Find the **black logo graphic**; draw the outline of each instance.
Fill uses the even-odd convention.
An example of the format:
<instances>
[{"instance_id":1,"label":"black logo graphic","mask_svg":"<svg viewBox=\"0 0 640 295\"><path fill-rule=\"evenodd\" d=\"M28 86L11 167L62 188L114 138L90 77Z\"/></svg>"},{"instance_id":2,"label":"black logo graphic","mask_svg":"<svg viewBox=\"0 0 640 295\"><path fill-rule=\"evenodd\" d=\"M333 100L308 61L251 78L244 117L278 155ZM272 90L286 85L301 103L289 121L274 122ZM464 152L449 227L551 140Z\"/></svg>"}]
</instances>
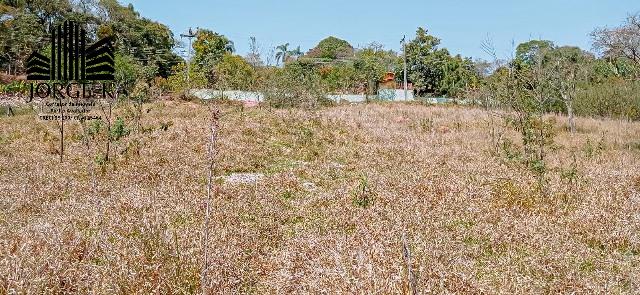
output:
<instances>
[{"instance_id":1,"label":"black logo graphic","mask_svg":"<svg viewBox=\"0 0 640 295\"><path fill-rule=\"evenodd\" d=\"M51 57L49 58L36 52L32 53L27 60L27 80L40 80L61 81L114 80L114 58L113 37L105 37L86 48L86 31L73 21L65 21L63 25L59 25L56 29L51 31Z\"/></svg>"}]
</instances>

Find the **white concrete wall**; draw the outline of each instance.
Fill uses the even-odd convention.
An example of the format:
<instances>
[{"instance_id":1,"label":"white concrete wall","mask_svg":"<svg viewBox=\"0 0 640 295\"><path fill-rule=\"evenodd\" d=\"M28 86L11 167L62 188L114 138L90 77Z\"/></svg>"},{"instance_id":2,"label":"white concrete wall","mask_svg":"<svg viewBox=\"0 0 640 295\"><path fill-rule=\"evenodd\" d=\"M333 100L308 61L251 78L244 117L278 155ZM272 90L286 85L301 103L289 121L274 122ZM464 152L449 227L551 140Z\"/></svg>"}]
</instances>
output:
<instances>
[{"instance_id":1,"label":"white concrete wall","mask_svg":"<svg viewBox=\"0 0 640 295\"><path fill-rule=\"evenodd\" d=\"M223 96L231 100L243 101L252 102L260 102L264 101L264 94L257 92L244 91L232 90L227 90L223 91L210 89L196 89L191 91L191 94L201 99L210 99L219 98Z\"/></svg>"},{"instance_id":2,"label":"white concrete wall","mask_svg":"<svg viewBox=\"0 0 640 295\"><path fill-rule=\"evenodd\" d=\"M362 102L366 101L366 97L365 95L351 94L342 94L340 95L327 95L327 98L337 102L343 101L354 102Z\"/></svg>"},{"instance_id":3,"label":"white concrete wall","mask_svg":"<svg viewBox=\"0 0 640 295\"><path fill-rule=\"evenodd\" d=\"M404 98L404 90L400 89L380 89L377 96L369 96L370 99L376 99L392 101L410 101L414 100L413 93L412 89L407 91L407 99ZM366 101L366 96L358 94L346 94L341 95L327 95L328 98L338 102L342 100L350 102L362 102Z\"/></svg>"},{"instance_id":4,"label":"white concrete wall","mask_svg":"<svg viewBox=\"0 0 640 295\"><path fill-rule=\"evenodd\" d=\"M428 98L423 98L422 100L432 104L442 104L451 103L452 101L452 99L444 97L430 97Z\"/></svg>"},{"instance_id":5,"label":"white concrete wall","mask_svg":"<svg viewBox=\"0 0 640 295\"><path fill-rule=\"evenodd\" d=\"M413 94L413 90L407 90L407 96L405 99L405 93L403 89L379 89L378 93L378 97L380 100L397 101L409 101L414 100Z\"/></svg>"},{"instance_id":6,"label":"white concrete wall","mask_svg":"<svg viewBox=\"0 0 640 295\"><path fill-rule=\"evenodd\" d=\"M257 92L230 90L223 91L211 89L193 89L191 94L201 99L207 100L221 97L223 96L229 99L233 100L249 102L264 102L264 94ZM404 96L404 90L400 89L379 89L379 96L369 96L370 99L374 99L378 98L382 100L397 101L405 101ZM365 102L367 97L363 94L332 94L327 96L327 98L337 102L343 101L354 102ZM406 92L408 96L407 101L414 99L413 95L413 91L410 90Z\"/></svg>"}]
</instances>

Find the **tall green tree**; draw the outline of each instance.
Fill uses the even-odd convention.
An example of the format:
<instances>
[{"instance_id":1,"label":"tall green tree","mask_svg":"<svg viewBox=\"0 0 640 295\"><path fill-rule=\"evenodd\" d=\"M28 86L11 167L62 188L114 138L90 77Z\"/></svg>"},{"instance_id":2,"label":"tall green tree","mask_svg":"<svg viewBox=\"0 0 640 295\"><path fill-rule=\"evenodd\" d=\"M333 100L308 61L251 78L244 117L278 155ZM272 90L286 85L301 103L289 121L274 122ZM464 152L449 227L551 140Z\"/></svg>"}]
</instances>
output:
<instances>
[{"instance_id":1,"label":"tall green tree","mask_svg":"<svg viewBox=\"0 0 640 295\"><path fill-rule=\"evenodd\" d=\"M45 35L40 25L36 16L21 10L14 10L12 14L5 20L0 23L0 56L14 72L22 73L25 69L24 64L25 60L33 51L41 48L44 42L42 42Z\"/></svg>"},{"instance_id":2,"label":"tall green tree","mask_svg":"<svg viewBox=\"0 0 640 295\"><path fill-rule=\"evenodd\" d=\"M317 46L313 48L307 53L306 57L313 58L318 58L334 60L339 59L345 59L354 57L355 49L347 41L331 36L322 40L321 40Z\"/></svg>"},{"instance_id":3,"label":"tall green tree","mask_svg":"<svg viewBox=\"0 0 640 295\"><path fill-rule=\"evenodd\" d=\"M256 74L252 66L244 59L240 56L231 54L225 54L215 68L216 79L215 83L218 89L222 90L226 90L230 89L235 90L251 90L256 81Z\"/></svg>"},{"instance_id":4,"label":"tall green tree","mask_svg":"<svg viewBox=\"0 0 640 295\"><path fill-rule=\"evenodd\" d=\"M195 52L195 58L197 62L213 64L221 60L224 55L228 53L233 53L235 50L234 43L225 36L207 29L199 29L196 35L196 39L193 44L193 48Z\"/></svg>"},{"instance_id":5,"label":"tall green tree","mask_svg":"<svg viewBox=\"0 0 640 295\"><path fill-rule=\"evenodd\" d=\"M194 67L205 74L212 84L215 80L215 67L222 59L227 54L235 51L233 42L223 35L217 33L206 29L199 29L196 35L196 39L193 46L195 53L192 63Z\"/></svg>"},{"instance_id":6,"label":"tall green tree","mask_svg":"<svg viewBox=\"0 0 640 295\"><path fill-rule=\"evenodd\" d=\"M72 14L76 17L72 19L75 20L81 15L74 13L74 5L68 0L49 1L47 0L32 0L26 1L6 1L7 3L11 3L12 6L23 9L24 12L34 16L40 25L37 28L46 32L50 31L51 27L60 23L67 19L69 19ZM36 29L36 27L32 28Z\"/></svg>"},{"instance_id":7,"label":"tall green tree","mask_svg":"<svg viewBox=\"0 0 640 295\"><path fill-rule=\"evenodd\" d=\"M172 50L175 44L174 36L170 29L166 26L157 22L152 21L143 17L134 9L133 5L123 6L116 0L100 0L100 10L99 8L100 23L95 33L98 38L110 35L116 36L116 49L123 54L131 55L135 59L148 65L150 64L157 67L157 74L164 77L168 76L172 67L179 62L179 58Z\"/></svg>"},{"instance_id":8,"label":"tall green tree","mask_svg":"<svg viewBox=\"0 0 640 295\"><path fill-rule=\"evenodd\" d=\"M360 78L353 65L348 63L339 63L339 64L323 66L320 70L320 75L323 81L324 86L329 93L340 94L354 93L356 87L360 82L359 78Z\"/></svg>"},{"instance_id":9,"label":"tall green tree","mask_svg":"<svg viewBox=\"0 0 640 295\"><path fill-rule=\"evenodd\" d=\"M549 69L551 82L550 84L555 95L559 97L564 104L567 110L570 132L575 134L576 128L574 114L574 102L581 88L586 86L588 82L590 66L594 57L590 54L577 47L566 46L553 49L548 52L547 63L545 66Z\"/></svg>"},{"instance_id":10,"label":"tall green tree","mask_svg":"<svg viewBox=\"0 0 640 295\"><path fill-rule=\"evenodd\" d=\"M430 93L436 93L440 94L440 83L444 77L444 68L450 57L449 52L445 49L437 48L440 44L441 40L438 38L429 34L427 30L423 28L418 28L416 34L415 38L406 44L406 53L408 73L408 77L414 86L419 95ZM396 77L402 77L402 67L400 63L396 69Z\"/></svg>"},{"instance_id":11,"label":"tall green tree","mask_svg":"<svg viewBox=\"0 0 640 295\"><path fill-rule=\"evenodd\" d=\"M117 53L130 56L136 60L156 70L156 74L164 77L168 76L172 66L180 60L172 50L175 44L171 30L166 26L142 17L131 5L123 6L116 0L83 0L79 1L61 0L52 1L46 0L13 0L0 3L0 57L0 62L6 62L10 60L18 66L19 73L24 70L20 64L31 52L43 49L47 42L42 42L58 24L71 20L82 24L88 34L89 42L108 35L113 35L117 38L115 46Z\"/></svg>"},{"instance_id":12,"label":"tall green tree","mask_svg":"<svg viewBox=\"0 0 640 295\"><path fill-rule=\"evenodd\" d=\"M385 51L382 46L375 43L357 51L355 60L354 60L353 64L358 80L364 83L367 87L367 94L375 94L377 90L377 83L384 77L385 73L392 71L397 58L394 52L390 51Z\"/></svg>"},{"instance_id":13,"label":"tall green tree","mask_svg":"<svg viewBox=\"0 0 640 295\"><path fill-rule=\"evenodd\" d=\"M194 67L188 67L186 62L181 62L172 67L172 74L167 79L167 85L168 89L182 97L190 97L189 91L190 89L205 88L212 86L204 72Z\"/></svg>"},{"instance_id":14,"label":"tall green tree","mask_svg":"<svg viewBox=\"0 0 640 295\"><path fill-rule=\"evenodd\" d=\"M329 102L327 98L325 89L319 69L319 65L307 60L296 60L285 64L283 68L274 68L272 75L266 84L264 89L266 101L275 107L301 107L314 108L318 106Z\"/></svg>"},{"instance_id":15,"label":"tall green tree","mask_svg":"<svg viewBox=\"0 0 640 295\"><path fill-rule=\"evenodd\" d=\"M300 46L297 46L295 49L288 51L288 55L296 59L305 54L302 51Z\"/></svg>"},{"instance_id":16,"label":"tall green tree","mask_svg":"<svg viewBox=\"0 0 640 295\"><path fill-rule=\"evenodd\" d=\"M529 66L534 65L538 61L543 62L547 52L555 48L555 46L552 41L544 40L530 40L530 41L519 44L516 49L515 62L520 64ZM544 57L540 60L539 57Z\"/></svg>"},{"instance_id":17,"label":"tall green tree","mask_svg":"<svg viewBox=\"0 0 640 295\"><path fill-rule=\"evenodd\" d=\"M439 92L447 94L452 97L457 97L465 93L466 90L475 89L479 87L480 79L479 75L475 68L473 61L469 58L464 58L459 55L448 58L444 64L443 69L443 77L439 84Z\"/></svg>"},{"instance_id":18,"label":"tall green tree","mask_svg":"<svg viewBox=\"0 0 640 295\"><path fill-rule=\"evenodd\" d=\"M275 56L276 60L277 65L278 64L279 64L281 61L283 65L286 61L287 57L289 53L288 48L290 44L289 43L285 43L276 47L276 51L277 51Z\"/></svg>"}]
</instances>

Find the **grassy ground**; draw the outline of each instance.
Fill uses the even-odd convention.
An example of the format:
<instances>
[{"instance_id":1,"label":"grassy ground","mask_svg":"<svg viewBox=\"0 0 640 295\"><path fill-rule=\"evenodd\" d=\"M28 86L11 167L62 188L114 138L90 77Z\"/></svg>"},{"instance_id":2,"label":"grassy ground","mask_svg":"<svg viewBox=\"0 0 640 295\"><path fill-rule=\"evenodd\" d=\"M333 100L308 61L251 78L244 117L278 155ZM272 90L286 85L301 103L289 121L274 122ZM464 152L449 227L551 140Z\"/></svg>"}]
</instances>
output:
<instances>
[{"instance_id":1,"label":"grassy ground","mask_svg":"<svg viewBox=\"0 0 640 295\"><path fill-rule=\"evenodd\" d=\"M555 143L549 154L548 195L536 191L536 178L499 144L508 138L518 143L517 134L504 127L503 120L477 109L396 104L371 104L328 108L317 111L249 109L223 105L215 174L260 173L265 176L256 183L231 183L219 178L211 216L209 251L209 289L215 293L323 293L396 294L409 292L402 236L406 236L419 293L640 293L640 124L609 120L578 119L578 133L572 137L563 128L566 119L558 116ZM0 120L0 293L87 292L103 294L192 293L200 291L200 270L203 265L201 240L207 177L208 108L203 104L166 101L145 105L140 132L133 132L114 143L112 161L103 162L104 136L96 135L87 150L78 123L66 125L65 163L60 163L57 154L58 132L55 122L38 122L33 113L22 111L16 116ZM125 107L117 110L131 129L133 124Z\"/></svg>"}]
</instances>

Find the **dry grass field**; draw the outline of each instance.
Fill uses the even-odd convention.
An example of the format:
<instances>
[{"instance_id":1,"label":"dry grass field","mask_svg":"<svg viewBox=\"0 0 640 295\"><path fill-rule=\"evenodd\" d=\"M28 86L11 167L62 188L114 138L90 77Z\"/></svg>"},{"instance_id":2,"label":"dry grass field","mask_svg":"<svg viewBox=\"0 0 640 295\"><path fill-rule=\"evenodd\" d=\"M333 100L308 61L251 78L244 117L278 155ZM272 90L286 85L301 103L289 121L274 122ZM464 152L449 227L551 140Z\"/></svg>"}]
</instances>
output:
<instances>
[{"instance_id":1,"label":"dry grass field","mask_svg":"<svg viewBox=\"0 0 640 295\"><path fill-rule=\"evenodd\" d=\"M215 169L216 185L210 217L208 289L214 294L409 294L408 266L403 256L404 234L418 293L495 294L549 293L598 293L621 294L640 293L640 123L578 118L578 133L572 136L565 131L566 118L557 117L556 135L549 157L547 194L538 192L534 175L506 152L500 143L506 139L519 143L518 134L503 125L505 120L479 109L408 104L370 104L338 106L315 111L242 108L230 104L218 106L222 112ZM0 120L0 293L186 294L199 293L203 251L201 242L207 186L207 143L209 139L209 106L192 102L165 101L144 105L142 129L114 142L112 160L105 163L99 156L105 141L98 136L86 148L78 122L65 125L65 161L60 163L57 154L58 130L55 123L38 121L32 112ZM253 181L238 181L238 173L258 175ZM127 110L121 106L115 113L126 118Z\"/></svg>"}]
</instances>

